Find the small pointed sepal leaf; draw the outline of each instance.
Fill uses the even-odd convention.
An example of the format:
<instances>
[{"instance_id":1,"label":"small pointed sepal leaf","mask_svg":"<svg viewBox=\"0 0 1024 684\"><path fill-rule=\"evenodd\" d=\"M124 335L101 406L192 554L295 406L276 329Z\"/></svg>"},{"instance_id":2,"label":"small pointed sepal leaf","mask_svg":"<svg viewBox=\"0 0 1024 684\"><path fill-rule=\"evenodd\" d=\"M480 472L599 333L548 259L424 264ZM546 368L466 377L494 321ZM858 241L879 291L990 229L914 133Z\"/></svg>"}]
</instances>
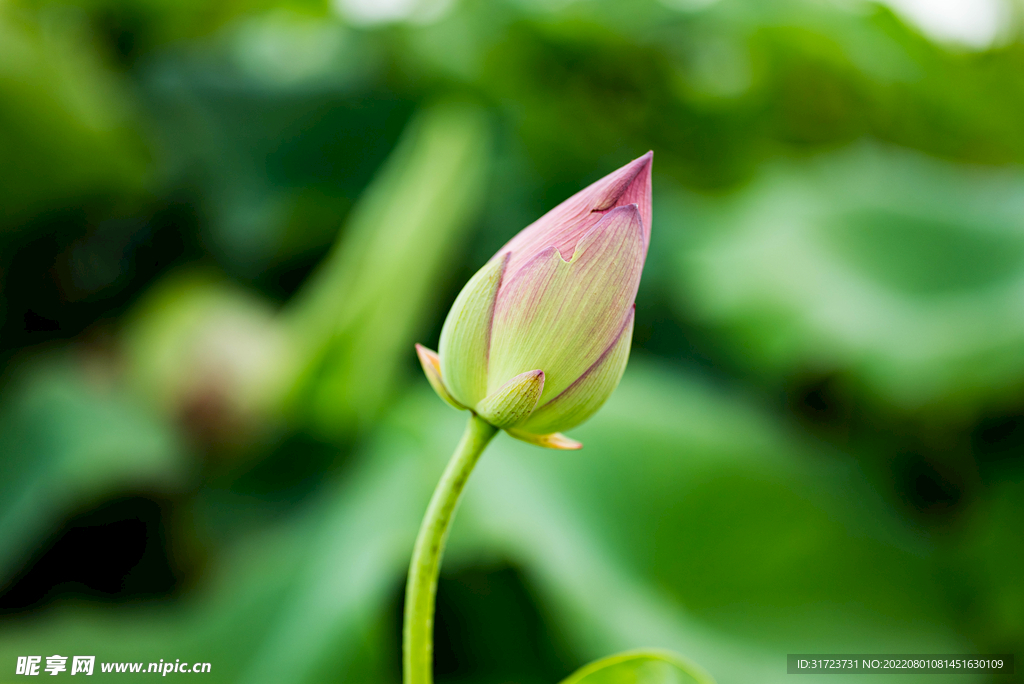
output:
<instances>
[{"instance_id":1,"label":"small pointed sepal leaf","mask_svg":"<svg viewBox=\"0 0 1024 684\"><path fill-rule=\"evenodd\" d=\"M473 406L487 396L487 376L494 305L509 255L505 253L494 257L472 277L457 297L446 319L441 332L439 344L440 368L449 392L457 401L466 406Z\"/></svg>"},{"instance_id":2,"label":"small pointed sepal leaf","mask_svg":"<svg viewBox=\"0 0 1024 684\"><path fill-rule=\"evenodd\" d=\"M430 385L441 398L456 409L463 410L467 408L454 399L445 386L441 374L439 357L435 352L419 344L415 344L415 348L422 367Z\"/></svg>"},{"instance_id":3,"label":"small pointed sepal leaf","mask_svg":"<svg viewBox=\"0 0 1024 684\"><path fill-rule=\"evenodd\" d=\"M511 436L522 441L546 448L562 450L577 450L582 449L583 445L579 442L571 439L560 433L542 434L537 434L524 431L520 429L507 429L506 432Z\"/></svg>"},{"instance_id":4,"label":"small pointed sepal leaf","mask_svg":"<svg viewBox=\"0 0 1024 684\"><path fill-rule=\"evenodd\" d=\"M477 404L476 413L496 427L503 429L513 427L525 421L533 411L543 391L545 376L544 372L538 369L522 373L511 379L490 395Z\"/></svg>"},{"instance_id":5,"label":"small pointed sepal leaf","mask_svg":"<svg viewBox=\"0 0 1024 684\"><path fill-rule=\"evenodd\" d=\"M604 658L584 666L561 682L561 684L715 684L714 679L700 667L674 653L657 649L646 649L626 652Z\"/></svg>"},{"instance_id":6,"label":"small pointed sepal leaf","mask_svg":"<svg viewBox=\"0 0 1024 684\"><path fill-rule=\"evenodd\" d=\"M631 307L616 339L583 375L561 393L536 408L529 418L520 428L533 433L544 433L575 427L590 418L605 402L619 384L628 361L631 345L635 309Z\"/></svg>"}]
</instances>

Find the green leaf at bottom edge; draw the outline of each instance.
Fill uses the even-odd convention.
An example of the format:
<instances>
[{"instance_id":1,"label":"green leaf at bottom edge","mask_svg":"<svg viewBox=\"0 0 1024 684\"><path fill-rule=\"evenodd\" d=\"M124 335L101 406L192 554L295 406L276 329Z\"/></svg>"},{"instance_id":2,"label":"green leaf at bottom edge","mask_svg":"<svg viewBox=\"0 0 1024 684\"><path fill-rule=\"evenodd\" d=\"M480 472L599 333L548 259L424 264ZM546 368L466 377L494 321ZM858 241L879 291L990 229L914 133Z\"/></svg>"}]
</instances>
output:
<instances>
[{"instance_id":1,"label":"green leaf at bottom edge","mask_svg":"<svg viewBox=\"0 0 1024 684\"><path fill-rule=\"evenodd\" d=\"M701 668L673 652L654 649L643 649L619 653L593 662L581 668L560 683L563 684L689 684L695 682L699 684L715 684L714 679Z\"/></svg>"}]
</instances>

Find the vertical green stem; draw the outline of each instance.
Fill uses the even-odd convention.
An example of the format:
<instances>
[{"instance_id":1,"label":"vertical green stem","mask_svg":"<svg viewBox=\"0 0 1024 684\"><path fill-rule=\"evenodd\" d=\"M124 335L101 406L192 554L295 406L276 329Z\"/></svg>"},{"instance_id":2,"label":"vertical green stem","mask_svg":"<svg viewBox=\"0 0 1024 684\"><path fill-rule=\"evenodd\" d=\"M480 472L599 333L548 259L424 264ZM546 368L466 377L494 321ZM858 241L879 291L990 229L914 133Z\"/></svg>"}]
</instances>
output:
<instances>
[{"instance_id":1,"label":"vertical green stem","mask_svg":"<svg viewBox=\"0 0 1024 684\"><path fill-rule=\"evenodd\" d=\"M433 494L417 536L410 565L406 589L403 638L403 684L431 684L433 660L433 629L436 589L441 560L453 516L465 484L477 461L497 429L472 413L467 427Z\"/></svg>"}]
</instances>

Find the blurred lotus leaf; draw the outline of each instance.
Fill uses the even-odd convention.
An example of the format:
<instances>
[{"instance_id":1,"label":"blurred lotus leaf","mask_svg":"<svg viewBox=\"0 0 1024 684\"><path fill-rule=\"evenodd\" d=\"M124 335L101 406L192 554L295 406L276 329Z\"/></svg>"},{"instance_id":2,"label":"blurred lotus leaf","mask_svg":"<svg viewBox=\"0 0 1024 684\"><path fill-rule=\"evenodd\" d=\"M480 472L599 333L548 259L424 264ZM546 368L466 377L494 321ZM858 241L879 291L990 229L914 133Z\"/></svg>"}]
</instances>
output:
<instances>
[{"instance_id":1,"label":"blurred lotus leaf","mask_svg":"<svg viewBox=\"0 0 1024 684\"><path fill-rule=\"evenodd\" d=\"M354 209L341 241L289 306L288 317L297 338L303 342L308 360L296 397L296 410L306 415L313 429L325 434L338 434L367 423L383 406L392 389L402 358L410 356L415 333L428 313L441 309L437 284L452 275L445 267L460 250L468 227L482 203L490 157L488 120L477 105L456 100L435 103L412 121L394 152Z\"/></svg>"},{"instance_id":2,"label":"blurred lotus leaf","mask_svg":"<svg viewBox=\"0 0 1024 684\"><path fill-rule=\"evenodd\" d=\"M699 684L714 684L714 680L698 668L670 652L646 651L635 651L610 656L585 666L562 682L562 684L688 684L692 682Z\"/></svg>"},{"instance_id":3,"label":"blurred lotus leaf","mask_svg":"<svg viewBox=\"0 0 1024 684\"><path fill-rule=\"evenodd\" d=\"M779 164L734 198L708 210L699 236L679 250L679 293L685 307L721 329L747 363L768 374L809 372L846 374L877 400L909 412L928 408L958 415L1012 397L1024 376L1024 320L1019 315L1024 289L1024 176L1015 171L955 166L908 152L861 145L844 152L799 163Z\"/></svg>"},{"instance_id":4,"label":"blurred lotus leaf","mask_svg":"<svg viewBox=\"0 0 1024 684\"><path fill-rule=\"evenodd\" d=\"M175 491L184 485L189 472L177 436L160 418L139 405L118 382L116 372L102 356L90 359L53 357L39 360L19 373L14 383L10 383L0 413L0 525L6 532L0 538L0 577L10 577L36 554L38 537L73 511L124 490Z\"/></svg>"},{"instance_id":5,"label":"blurred lotus leaf","mask_svg":"<svg viewBox=\"0 0 1024 684\"><path fill-rule=\"evenodd\" d=\"M561 634L578 665L596 655L649 645L685 653L725 682L786 681L783 646L796 640L823 651L839 648L878 650L895 640L911 649L931 646L953 653L968 647L948 611L929 561L937 551L883 508L860 473L848 461L820 459L743 400L642 362L631 364L620 388L602 411L602 418L579 429L589 449L560 455L501 437L480 464L452 533L445 571L457 573L468 564L510 563L522 570L554 631ZM364 673L368 679L386 679L398 652L385 629L390 587L400 588L416 523L463 421L427 389L420 388L396 407L340 489L327 490L299 516L235 543L195 603L173 614L142 611L129 622L106 621L88 612L36 623L34 630L3 634L0 658L73 638L108 661L138 659L173 649L219 657L226 680L293 682L323 681L324 672ZM473 624L468 624L469 647L488 652L496 645L472 642Z\"/></svg>"}]
</instances>

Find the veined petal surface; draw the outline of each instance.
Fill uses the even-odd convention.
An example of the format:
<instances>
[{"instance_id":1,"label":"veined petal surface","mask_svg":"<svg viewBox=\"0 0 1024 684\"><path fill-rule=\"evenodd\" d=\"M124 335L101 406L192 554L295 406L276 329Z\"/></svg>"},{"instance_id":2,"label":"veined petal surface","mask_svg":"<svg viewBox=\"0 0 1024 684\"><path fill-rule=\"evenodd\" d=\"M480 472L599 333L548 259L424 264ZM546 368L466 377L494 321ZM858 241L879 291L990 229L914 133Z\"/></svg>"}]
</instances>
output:
<instances>
[{"instance_id":1,"label":"veined petal surface","mask_svg":"<svg viewBox=\"0 0 1024 684\"><path fill-rule=\"evenodd\" d=\"M544 390L540 400L541 405L563 392L593 365L621 334L625 318L635 299L645 257L645 243L641 217L635 204L611 210L580 240L570 261L564 261L555 247L544 250L512 276L500 289L494 308L487 378L488 394L511 378L530 369L542 369L545 374ZM448 378L442 337L442 366ZM449 388L457 399L464 400L449 382Z\"/></svg>"},{"instance_id":2,"label":"veined petal surface","mask_svg":"<svg viewBox=\"0 0 1024 684\"><path fill-rule=\"evenodd\" d=\"M569 387L546 403L537 407L527 421L518 426L522 430L534 433L549 433L574 427L582 423L597 411L610 396L619 383L627 363L631 346L635 308L631 307L617 339L587 371Z\"/></svg>"}]
</instances>

